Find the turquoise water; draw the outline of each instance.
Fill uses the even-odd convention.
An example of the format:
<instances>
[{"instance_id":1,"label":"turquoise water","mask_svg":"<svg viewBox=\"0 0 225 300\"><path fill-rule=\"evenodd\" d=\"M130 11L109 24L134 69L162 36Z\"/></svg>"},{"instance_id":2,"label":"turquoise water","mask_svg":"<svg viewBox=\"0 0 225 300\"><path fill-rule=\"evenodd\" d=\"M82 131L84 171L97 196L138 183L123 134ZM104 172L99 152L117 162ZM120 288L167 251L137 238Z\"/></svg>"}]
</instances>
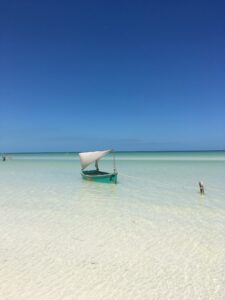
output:
<instances>
[{"instance_id":1,"label":"turquoise water","mask_svg":"<svg viewBox=\"0 0 225 300\"><path fill-rule=\"evenodd\" d=\"M225 152L129 152L117 153L118 184L104 184L85 181L81 179L78 153L38 154L11 154L8 161L0 163L0 234L1 238L0 261L2 267L0 271L0 293L1 299L148 299L224 299L225 265ZM111 157L107 157L100 164L100 169L108 171L113 169ZM198 180L204 181L206 195L201 196L198 189Z\"/></svg>"}]
</instances>

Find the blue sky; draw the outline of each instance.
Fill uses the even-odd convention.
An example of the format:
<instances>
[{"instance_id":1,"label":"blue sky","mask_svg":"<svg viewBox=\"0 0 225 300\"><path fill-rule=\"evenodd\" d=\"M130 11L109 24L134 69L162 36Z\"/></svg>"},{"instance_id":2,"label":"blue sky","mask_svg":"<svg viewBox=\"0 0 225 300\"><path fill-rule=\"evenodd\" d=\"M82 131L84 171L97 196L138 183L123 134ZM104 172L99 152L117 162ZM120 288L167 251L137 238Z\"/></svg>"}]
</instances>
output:
<instances>
[{"instance_id":1,"label":"blue sky","mask_svg":"<svg viewBox=\"0 0 225 300\"><path fill-rule=\"evenodd\" d=\"M80 151L113 148L117 150L218 150L225 149L225 1L206 1L123 1L56 1L16 1L0 1L0 152L61 151Z\"/></svg>"}]
</instances>

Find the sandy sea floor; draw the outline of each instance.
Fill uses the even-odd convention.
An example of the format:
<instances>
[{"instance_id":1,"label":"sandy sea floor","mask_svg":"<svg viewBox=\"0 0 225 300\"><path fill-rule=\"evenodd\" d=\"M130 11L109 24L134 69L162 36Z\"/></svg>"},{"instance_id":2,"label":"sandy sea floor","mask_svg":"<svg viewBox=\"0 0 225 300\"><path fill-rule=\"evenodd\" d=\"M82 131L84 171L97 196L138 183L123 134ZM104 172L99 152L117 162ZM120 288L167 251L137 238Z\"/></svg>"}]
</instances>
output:
<instances>
[{"instance_id":1,"label":"sandy sea floor","mask_svg":"<svg viewBox=\"0 0 225 300\"><path fill-rule=\"evenodd\" d=\"M160 154L143 153L128 154L118 154L119 181L117 185L104 184L82 181L79 172L79 163L76 155L12 155L12 160L0 164L0 299L4 300L93 299L142 299L188 299L217 300L225 298L225 153L212 153ZM200 196L197 184L200 179L204 181L206 186L206 196ZM107 159L102 165L107 169L111 166Z\"/></svg>"}]
</instances>

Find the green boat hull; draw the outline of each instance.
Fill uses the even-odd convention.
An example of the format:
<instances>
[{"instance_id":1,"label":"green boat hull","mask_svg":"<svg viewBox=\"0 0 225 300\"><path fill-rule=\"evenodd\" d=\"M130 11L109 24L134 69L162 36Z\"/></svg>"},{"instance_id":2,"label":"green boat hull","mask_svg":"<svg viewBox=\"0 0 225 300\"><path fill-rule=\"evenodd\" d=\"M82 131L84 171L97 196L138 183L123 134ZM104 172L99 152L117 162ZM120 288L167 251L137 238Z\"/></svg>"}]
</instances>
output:
<instances>
[{"instance_id":1,"label":"green boat hull","mask_svg":"<svg viewBox=\"0 0 225 300\"><path fill-rule=\"evenodd\" d=\"M91 171L81 171L81 176L82 174L83 179L91 181L99 182L104 183L117 183L117 173L110 173L99 171L93 170L89 170Z\"/></svg>"}]
</instances>

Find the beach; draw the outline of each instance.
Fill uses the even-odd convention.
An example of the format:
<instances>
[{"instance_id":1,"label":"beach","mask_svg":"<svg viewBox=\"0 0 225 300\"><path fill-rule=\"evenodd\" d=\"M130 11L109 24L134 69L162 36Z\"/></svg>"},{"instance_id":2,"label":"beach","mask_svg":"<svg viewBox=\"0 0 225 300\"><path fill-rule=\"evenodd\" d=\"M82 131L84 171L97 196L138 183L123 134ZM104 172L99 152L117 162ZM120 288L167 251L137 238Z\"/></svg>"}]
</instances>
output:
<instances>
[{"instance_id":1,"label":"beach","mask_svg":"<svg viewBox=\"0 0 225 300\"><path fill-rule=\"evenodd\" d=\"M0 300L73 299L85 300L114 299L138 299L142 300L157 299L204 299L225 300L225 183L225 152L117 152L118 184L105 184L86 181L81 179L78 153L11 154L11 159L0 163ZM105 170L113 170L111 157L104 159L100 165ZM205 195L200 195L198 183L201 179L205 184Z\"/></svg>"}]
</instances>

